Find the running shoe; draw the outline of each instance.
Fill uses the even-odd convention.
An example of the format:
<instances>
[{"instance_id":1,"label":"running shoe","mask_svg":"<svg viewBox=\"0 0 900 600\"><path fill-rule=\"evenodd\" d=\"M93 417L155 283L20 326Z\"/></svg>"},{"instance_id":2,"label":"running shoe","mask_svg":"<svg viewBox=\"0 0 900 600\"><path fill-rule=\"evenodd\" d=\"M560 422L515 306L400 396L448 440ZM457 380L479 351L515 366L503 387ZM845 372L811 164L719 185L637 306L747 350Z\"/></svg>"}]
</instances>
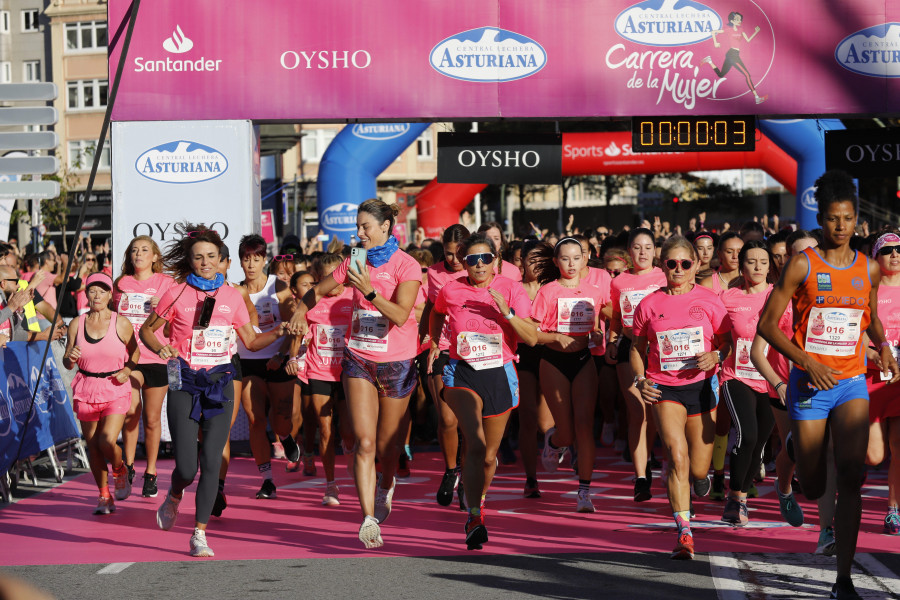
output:
<instances>
[{"instance_id":1,"label":"running shoe","mask_svg":"<svg viewBox=\"0 0 900 600\"><path fill-rule=\"evenodd\" d=\"M94 509L93 514L98 515L105 515L110 514L115 512L116 510L115 504L113 498L109 496L99 496L97 507Z\"/></svg>"},{"instance_id":2,"label":"running shoe","mask_svg":"<svg viewBox=\"0 0 900 600\"><path fill-rule=\"evenodd\" d=\"M712 61L711 56L705 56L701 61L701 63L707 63L711 65L712 65Z\"/></svg>"},{"instance_id":3,"label":"running shoe","mask_svg":"<svg viewBox=\"0 0 900 600\"><path fill-rule=\"evenodd\" d=\"M829 526L820 531L818 543L814 553L820 555L831 556L835 556L836 552L836 545L833 527Z\"/></svg>"},{"instance_id":4,"label":"running shoe","mask_svg":"<svg viewBox=\"0 0 900 600\"><path fill-rule=\"evenodd\" d=\"M324 506L336 506L340 505L339 496L339 489L335 481L327 484L325 493L323 497L322 504Z\"/></svg>"},{"instance_id":5,"label":"running shoe","mask_svg":"<svg viewBox=\"0 0 900 600\"><path fill-rule=\"evenodd\" d=\"M397 471L396 476L402 478L406 478L410 476L409 460L407 455L405 451L402 451L399 456L398 467Z\"/></svg>"},{"instance_id":6,"label":"running shoe","mask_svg":"<svg viewBox=\"0 0 900 600\"><path fill-rule=\"evenodd\" d=\"M444 474L436 496L437 503L443 506L449 506L453 500L453 494L460 480L459 473L456 469L447 469Z\"/></svg>"},{"instance_id":7,"label":"running shoe","mask_svg":"<svg viewBox=\"0 0 900 600\"><path fill-rule=\"evenodd\" d=\"M488 541L488 533L482 517L470 514L467 519L465 526L466 544L468 550L478 550L482 549L482 545Z\"/></svg>"},{"instance_id":8,"label":"running shoe","mask_svg":"<svg viewBox=\"0 0 900 600\"><path fill-rule=\"evenodd\" d=\"M731 497L729 497L726 501L723 513L721 519L721 521L734 525L738 525L740 521L740 507L741 503L737 500Z\"/></svg>"},{"instance_id":9,"label":"running shoe","mask_svg":"<svg viewBox=\"0 0 900 600\"><path fill-rule=\"evenodd\" d=\"M615 441L615 427L613 423L603 423L601 431L601 437L600 441L603 446L608 447L613 445Z\"/></svg>"},{"instance_id":10,"label":"running shoe","mask_svg":"<svg viewBox=\"0 0 900 600\"><path fill-rule=\"evenodd\" d=\"M756 96L755 99L756 104L760 104L764 102L768 99L768 95L765 95L761 96Z\"/></svg>"},{"instance_id":11,"label":"running shoe","mask_svg":"<svg viewBox=\"0 0 900 600\"><path fill-rule=\"evenodd\" d=\"M272 443L272 458L278 459L282 459L286 458L285 453L284 447L280 441L276 439L276 441Z\"/></svg>"},{"instance_id":12,"label":"running shoe","mask_svg":"<svg viewBox=\"0 0 900 600\"><path fill-rule=\"evenodd\" d=\"M556 472L563 461L567 452L568 448L564 447L555 449L551 447L550 442L552 435L556 432L556 428L550 428L545 434L544 446L542 452L542 465L547 472Z\"/></svg>"},{"instance_id":13,"label":"running shoe","mask_svg":"<svg viewBox=\"0 0 900 600\"><path fill-rule=\"evenodd\" d=\"M784 497L778 491L778 486L776 479L776 492L779 498L780 511L784 521L794 527L798 527L802 525L804 521L804 514L802 509L796 501L793 492Z\"/></svg>"},{"instance_id":14,"label":"running shoe","mask_svg":"<svg viewBox=\"0 0 900 600\"><path fill-rule=\"evenodd\" d=\"M301 471L301 462L292 462L288 461L285 465L285 470L290 473L297 472Z\"/></svg>"},{"instance_id":15,"label":"running shoe","mask_svg":"<svg viewBox=\"0 0 900 600\"><path fill-rule=\"evenodd\" d=\"M725 500L725 478L724 473L720 474L714 473L713 475L711 489L708 497L712 500Z\"/></svg>"},{"instance_id":16,"label":"running shoe","mask_svg":"<svg viewBox=\"0 0 900 600\"><path fill-rule=\"evenodd\" d=\"M759 494L758 490L755 484L756 483L751 483L750 487L748 489L747 494L748 498L758 498Z\"/></svg>"},{"instance_id":17,"label":"running shoe","mask_svg":"<svg viewBox=\"0 0 900 600\"><path fill-rule=\"evenodd\" d=\"M256 499L272 499L276 497L276 487L271 479L265 479L260 489L256 495Z\"/></svg>"},{"instance_id":18,"label":"running shoe","mask_svg":"<svg viewBox=\"0 0 900 600\"><path fill-rule=\"evenodd\" d=\"M303 474L306 476L315 476L317 471L316 470L315 458L314 454L310 453L303 454Z\"/></svg>"},{"instance_id":19,"label":"running shoe","mask_svg":"<svg viewBox=\"0 0 900 600\"><path fill-rule=\"evenodd\" d=\"M391 513L391 507L392 499L396 485L396 476L392 480L391 486L388 490L383 489L381 485L376 485L376 492L374 510L374 516L380 525L384 523Z\"/></svg>"},{"instance_id":20,"label":"running shoe","mask_svg":"<svg viewBox=\"0 0 900 600\"><path fill-rule=\"evenodd\" d=\"M217 517L221 517L222 513L227 506L227 502L226 497L223 491L218 491L215 499L211 514Z\"/></svg>"},{"instance_id":21,"label":"running shoe","mask_svg":"<svg viewBox=\"0 0 900 600\"><path fill-rule=\"evenodd\" d=\"M205 531L196 527L190 541L190 555L193 557L213 557L215 552L208 546Z\"/></svg>"},{"instance_id":22,"label":"running shoe","mask_svg":"<svg viewBox=\"0 0 900 600\"><path fill-rule=\"evenodd\" d=\"M164 501L160 506L157 512L157 523L160 528L164 530L170 530L175 524L181 500L180 498L174 498L169 490Z\"/></svg>"},{"instance_id":23,"label":"running shoe","mask_svg":"<svg viewBox=\"0 0 900 600\"><path fill-rule=\"evenodd\" d=\"M130 495L132 486L129 477L129 473L125 464L120 472L113 470L114 482L114 494L116 500L126 500Z\"/></svg>"},{"instance_id":24,"label":"running shoe","mask_svg":"<svg viewBox=\"0 0 900 600\"><path fill-rule=\"evenodd\" d=\"M467 511L468 509L466 498L465 491L462 479L461 478L457 487L457 495L459 507L459 511Z\"/></svg>"},{"instance_id":25,"label":"running shoe","mask_svg":"<svg viewBox=\"0 0 900 600\"><path fill-rule=\"evenodd\" d=\"M830 598L836 600L861 600L862 597L857 593L850 577L838 578L838 579L832 588Z\"/></svg>"},{"instance_id":26,"label":"running shoe","mask_svg":"<svg viewBox=\"0 0 900 600\"><path fill-rule=\"evenodd\" d=\"M509 442L508 438L504 437L501 441L499 448L499 464L507 466L516 464L517 458Z\"/></svg>"},{"instance_id":27,"label":"running shoe","mask_svg":"<svg viewBox=\"0 0 900 600\"><path fill-rule=\"evenodd\" d=\"M761 462L760 464L759 471L754 477L754 482L759 483L764 482L766 475L766 465Z\"/></svg>"},{"instance_id":28,"label":"running shoe","mask_svg":"<svg viewBox=\"0 0 900 600\"><path fill-rule=\"evenodd\" d=\"M649 479L645 477L640 477L635 479L634 484L634 502L642 502L652 499L651 487L651 483Z\"/></svg>"},{"instance_id":29,"label":"running shoe","mask_svg":"<svg viewBox=\"0 0 900 600\"><path fill-rule=\"evenodd\" d=\"M128 473L128 478L129 484L133 484L134 478L135 480L136 473L133 462L131 465L126 464L126 466Z\"/></svg>"},{"instance_id":30,"label":"running shoe","mask_svg":"<svg viewBox=\"0 0 900 600\"><path fill-rule=\"evenodd\" d=\"M524 497L529 498L540 498L541 494L539 488L538 479L529 477L526 480L524 490Z\"/></svg>"},{"instance_id":31,"label":"running shoe","mask_svg":"<svg viewBox=\"0 0 900 600\"><path fill-rule=\"evenodd\" d=\"M711 487L711 483L708 475L706 477L699 479L693 481L693 490L696 495L701 498L707 496L710 492Z\"/></svg>"},{"instance_id":32,"label":"running shoe","mask_svg":"<svg viewBox=\"0 0 900 600\"><path fill-rule=\"evenodd\" d=\"M887 513L884 519L884 527L883 532L888 535L896 535L900 534L900 514L896 511L892 511Z\"/></svg>"},{"instance_id":33,"label":"running shoe","mask_svg":"<svg viewBox=\"0 0 900 600\"><path fill-rule=\"evenodd\" d=\"M362 523L359 530L359 539L364 544L365 548L370 549L381 547L384 545L381 535L380 527L377 520L373 517L367 516Z\"/></svg>"},{"instance_id":34,"label":"running shoe","mask_svg":"<svg viewBox=\"0 0 900 600\"><path fill-rule=\"evenodd\" d=\"M157 478L156 474L145 473L143 476L142 497L148 498L151 497L157 497L158 493Z\"/></svg>"},{"instance_id":35,"label":"running shoe","mask_svg":"<svg viewBox=\"0 0 900 600\"><path fill-rule=\"evenodd\" d=\"M693 501L691 498L689 505L689 514L691 519L695 518L696 516L695 510L694 508Z\"/></svg>"},{"instance_id":36,"label":"running shoe","mask_svg":"<svg viewBox=\"0 0 900 600\"><path fill-rule=\"evenodd\" d=\"M694 557L694 541L691 533L685 531L679 533L677 544L671 555L671 559L682 560L692 560Z\"/></svg>"},{"instance_id":37,"label":"running shoe","mask_svg":"<svg viewBox=\"0 0 900 600\"><path fill-rule=\"evenodd\" d=\"M288 435L281 441L285 455L285 458L290 462L298 462L300 459L301 453L300 449L293 436Z\"/></svg>"},{"instance_id":38,"label":"running shoe","mask_svg":"<svg viewBox=\"0 0 900 600\"><path fill-rule=\"evenodd\" d=\"M590 491L588 490L579 489L577 495L577 507L576 511L579 513L595 513L595 508L591 500Z\"/></svg>"}]
</instances>

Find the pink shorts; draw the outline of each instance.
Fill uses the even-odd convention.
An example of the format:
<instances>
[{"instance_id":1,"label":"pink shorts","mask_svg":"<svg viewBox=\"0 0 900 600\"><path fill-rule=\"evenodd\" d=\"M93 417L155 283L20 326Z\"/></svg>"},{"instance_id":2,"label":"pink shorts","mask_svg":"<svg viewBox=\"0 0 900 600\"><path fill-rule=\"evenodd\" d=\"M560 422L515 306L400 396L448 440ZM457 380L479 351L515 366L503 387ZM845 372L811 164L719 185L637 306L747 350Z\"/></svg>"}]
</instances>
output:
<instances>
[{"instance_id":1,"label":"pink shorts","mask_svg":"<svg viewBox=\"0 0 900 600\"><path fill-rule=\"evenodd\" d=\"M127 397L122 397L107 402L93 403L89 403L75 399L73 403L75 415L78 420L86 422L95 422L100 420L101 418L113 415L124 415L128 413L131 405L131 400L130 395Z\"/></svg>"}]
</instances>

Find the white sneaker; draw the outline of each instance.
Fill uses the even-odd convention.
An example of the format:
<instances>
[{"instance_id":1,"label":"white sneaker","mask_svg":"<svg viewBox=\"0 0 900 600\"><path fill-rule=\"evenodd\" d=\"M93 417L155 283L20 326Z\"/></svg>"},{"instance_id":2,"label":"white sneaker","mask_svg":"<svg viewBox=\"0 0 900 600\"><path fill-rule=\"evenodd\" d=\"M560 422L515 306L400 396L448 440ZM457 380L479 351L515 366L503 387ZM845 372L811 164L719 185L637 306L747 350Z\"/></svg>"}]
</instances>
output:
<instances>
[{"instance_id":1,"label":"white sneaker","mask_svg":"<svg viewBox=\"0 0 900 600\"><path fill-rule=\"evenodd\" d=\"M164 530L170 530L174 525L178 514L179 506L181 499L173 498L170 489L157 512L157 523L160 528Z\"/></svg>"},{"instance_id":2,"label":"white sneaker","mask_svg":"<svg viewBox=\"0 0 900 600\"><path fill-rule=\"evenodd\" d=\"M206 538L205 531L195 528L192 536L190 540L190 555L193 557L213 557L215 552L208 546Z\"/></svg>"},{"instance_id":3,"label":"white sneaker","mask_svg":"<svg viewBox=\"0 0 900 600\"><path fill-rule=\"evenodd\" d=\"M381 547L384 545L378 522L373 516L367 516L361 525L359 531L359 539L364 544L365 548L370 549Z\"/></svg>"},{"instance_id":4,"label":"white sneaker","mask_svg":"<svg viewBox=\"0 0 900 600\"><path fill-rule=\"evenodd\" d=\"M396 485L396 477L394 477L390 488L385 491L380 484L376 485L376 492L374 512L374 516L379 524L384 523L391 513L391 506L392 498Z\"/></svg>"},{"instance_id":5,"label":"white sneaker","mask_svg":"<svg viewBox=\"0 0 900 600\"><path fill-rule=\"evenodd\" d=\"M335 506L340 505L339 496L339 489L336 483L332 481L327 484L326 491L322 501L322 506Z\"/></svg>"},{"instance_id":6,"label":"white sneaker","mask_svg":"<svg viewBox=\"0 0 900 600\"><path fill-rule=\"evenodd\" d=\"M112 497L106 496L99 496L97 507L94 509L93 514L98 515L104 515L114 513L116 509L114 501Z\"/></svg>"},{"instance_id":7,"label":"white sneaker","mask_svg":"<svg viewBox=\"0 0 900 600\"><path fill-rule=\"evenodd\" d=\"M115 489L114 494L116 500L126 500L131 494L132 485L129 480L127 466L121 475L117 474L113 470L114 484Z\"/></svg>"},{"instance_id":8,"label":"white sneaker","mask_svg":"<svg viewBox=\"0 0 900 600\"><path fill-rule=\"evenodd\" d=\"M565 447L555 449L551 447L550 442L551 437L556 432L556 428L552 428L545 433L544 447L541 454L543 468L548 472L556 472L563 460L569 448Z\"/></svg>"},{"instance_id":9,"label":"white sneaker","mask_svg":"<svg viewBox=\"0 0 900 600\"><path fill-rule=\"evenodd\" d=\"M583 490L579 489L577 496L577 513L595 513L595 508L590 497L590 490Z\"/></svg>"},{"instance_id":10,"label":"white sneaker","mask_svg":"<svg viewBox=\"0 0 900 600\"><path fill-rule=\"evenodd\" d=\"M610 423L604 423L602 427L601 436L601 441L602 445L607 447L612 446L615 442L615 428L614 424Z\"/></svg>"},{"instance_id":11,"label":"white sneaker","mask_svg":"<svg viewBox=\"0 0 900 600\"><path fill-rule=\"evenodd\" d=\"M711 65L713 64L712 61L711 56L707 56L701 60L701 63L707 63Z\"/></svg>"}]
</instances>

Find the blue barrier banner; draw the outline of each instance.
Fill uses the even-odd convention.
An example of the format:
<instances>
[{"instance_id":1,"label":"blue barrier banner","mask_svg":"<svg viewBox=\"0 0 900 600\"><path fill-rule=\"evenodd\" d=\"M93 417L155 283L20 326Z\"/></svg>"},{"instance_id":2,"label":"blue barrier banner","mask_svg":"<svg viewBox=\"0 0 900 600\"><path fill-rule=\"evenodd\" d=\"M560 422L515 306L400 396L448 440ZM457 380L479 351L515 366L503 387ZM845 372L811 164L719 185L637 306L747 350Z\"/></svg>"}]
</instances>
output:
<instances>
[{"instance_id":1,"label":"blue barrier banner","mask_svg":"<svg viewBox=\"0 0 900 600\"><path fill-rule=\"evenodd\" d=\"M38 374L46 342L9 342L3 350L0 365L0 473L5 473L17 459L33 455L56 444L79 436L71 403L52 353L48 353L46 362L39 382ZM29 420L30 400L36 385L37 392ZM21 444L23 432L26 440ZM20 444L22 449L18 456Z\"/></svg>"}]
</instances>

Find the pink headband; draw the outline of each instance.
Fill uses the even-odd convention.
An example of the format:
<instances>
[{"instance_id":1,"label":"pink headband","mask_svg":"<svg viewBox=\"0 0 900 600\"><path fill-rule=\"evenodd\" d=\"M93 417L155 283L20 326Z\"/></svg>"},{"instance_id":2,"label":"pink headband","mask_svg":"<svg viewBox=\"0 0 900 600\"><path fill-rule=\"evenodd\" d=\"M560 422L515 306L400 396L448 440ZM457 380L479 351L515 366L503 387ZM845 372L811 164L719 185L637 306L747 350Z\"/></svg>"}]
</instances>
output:
<instances>
[{"instance_id":1,"label":"pink headband","mask_svg":"<svg viewBox=\"0 0 900 600\"><path fill-rule=\"evenodd\" d=\"M879 237L873 246L871 254L874 259L878 252L885 244L890 243L900 243L900 236L894 233L889 232Z\"/></svg>"},{"instance_id":2,"label":"pink headband","mask_svg":"<svg viewBox=\"0 0 900 600\"><path fill-rule=\"evenodd\" d=\"M711 240L713 240L712 236L708 234L702 234L697 236L696 237L694 241L696 241L695 242L703 238L707 238Z\"/></svg>"}]
</instances>

